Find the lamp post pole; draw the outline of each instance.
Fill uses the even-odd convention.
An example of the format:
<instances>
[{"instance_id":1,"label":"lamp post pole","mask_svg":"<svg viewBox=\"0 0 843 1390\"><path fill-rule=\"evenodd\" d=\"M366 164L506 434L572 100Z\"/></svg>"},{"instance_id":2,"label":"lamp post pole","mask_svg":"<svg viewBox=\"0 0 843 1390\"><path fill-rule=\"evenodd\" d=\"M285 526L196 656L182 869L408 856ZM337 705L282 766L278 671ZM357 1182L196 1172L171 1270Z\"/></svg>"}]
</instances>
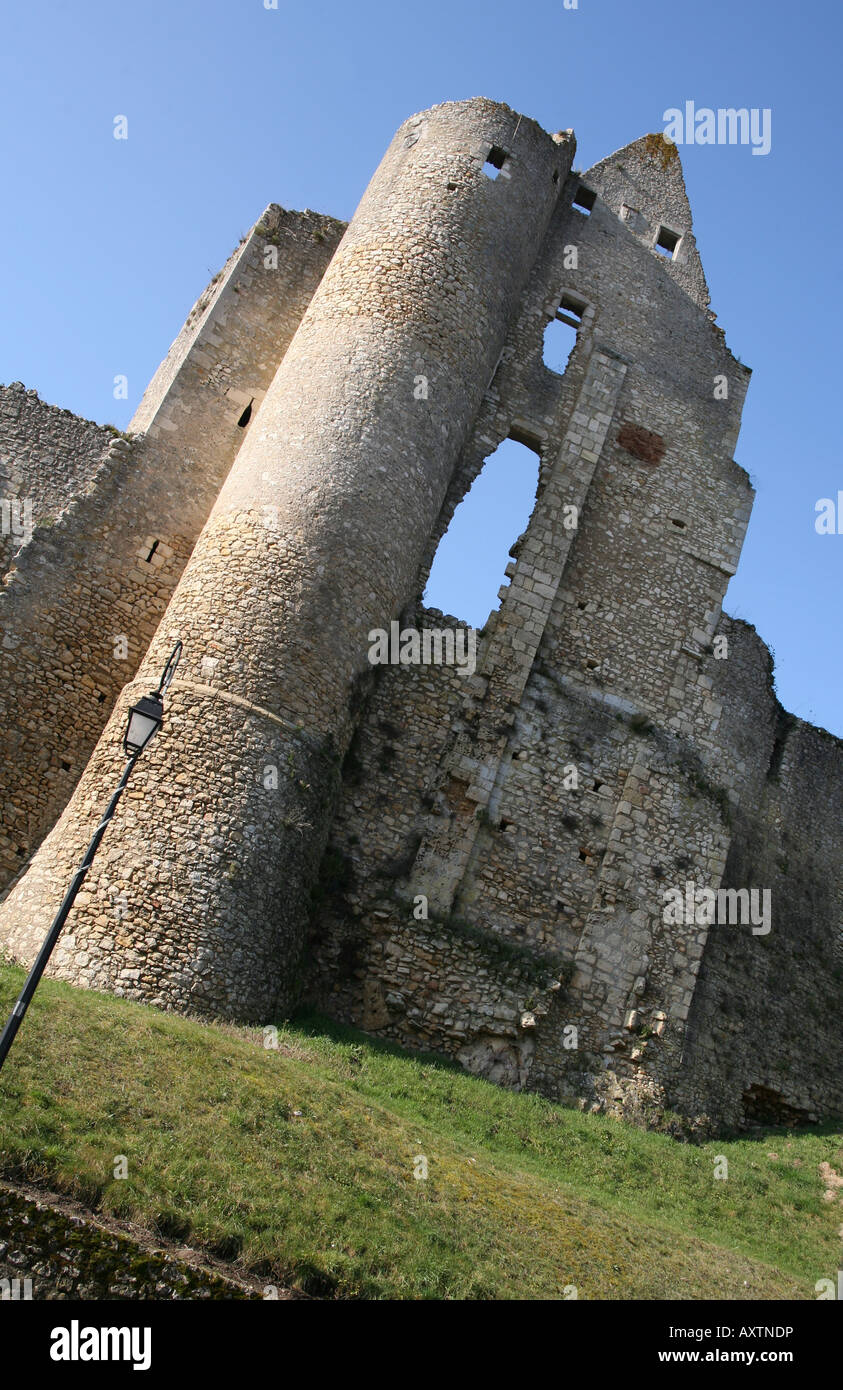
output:
<instances>
[{"instance_id":1,"label":"lamp post pole","mask_svg":"<svg viewBox=\"0 0 843 1390\"><path fill-rule=\"evenodd\" d=\"M104 814L94 833L82 862L69 886L0 1038L0 1070L3 1065L84 880L92 864L99 845L112 818L137 760L163 721L162 697L170 683L181 655L182 643L178 642L166 665L157 692L140 700L129 710L129 720L123 742L127 760L123 773Z\"/></svg>"}]
</instances>

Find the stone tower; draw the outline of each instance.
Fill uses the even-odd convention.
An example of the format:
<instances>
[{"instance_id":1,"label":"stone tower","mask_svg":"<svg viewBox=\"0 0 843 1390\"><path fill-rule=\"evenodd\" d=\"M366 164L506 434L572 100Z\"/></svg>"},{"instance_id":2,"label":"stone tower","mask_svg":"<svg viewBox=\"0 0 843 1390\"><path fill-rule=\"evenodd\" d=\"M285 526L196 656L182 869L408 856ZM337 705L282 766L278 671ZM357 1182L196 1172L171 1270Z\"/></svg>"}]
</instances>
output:
<instances>
[{"instance_id":1,"label":"stone tower","mask_svg":"<svg viewBox=\"0 0 843 1390\"><path fill-rule=\"evenodd\" d=\"M9 872L24 864L0 909L0 945L24 961L32 958L116 776L127 707L154 682L176 639L185 643L163 731L143 757L53 961L57 975L169 1008L265 1022L306 1001L380 1035L447 1053L491 1080L630 1111L667 1106L737 1124L762 1114L810 1117L843 1107L828 1048L839 1008L839 889L804 908L816 836L834 862L841 845L817 823L816 797L843 802L839 743L781 712L771 689L769 658L752 630L723 617L721 606L751 512L752 488L733 456L749 373L729 352L710 306L676 147L648 135L580 175L571 132L551 136L507 107L480 99L435 107L401 126L348 227L270 207L174 344L134 422L141 436L95 457L52 538L41 528L16 556L5 594L13 694L36 672L57 722L68 712L73 648L107 640L127 602L149 644L118 695L114 667L98 655L99 708L78 731L83 764L31 794L39 733L25 710L13 736L27 754L7 800L21 827L6 837ZM394 622L455 632L464 625L419 606L437 542L489 454L508 436L538 455L539 487L528 529L515 542L500 605L485 625L473 678L446 665L370 667L369 634ZM777 906L769 942L743 928L665 919L665 888L690 884L738 890L768 883ZM80 595L81 633L56 643L55 609L67 602L105 514L104 580ZM781 970L790 971L796 1058L764 1055ZM577 336L563 375L543 363L545 329L561 319ZM114 503L117 474L144 512L134 532ZM821 996L823 1022L806 1023L807 999ZM43 554L58 545L52 580L43 581Z\"/></svg>"},{"instance_id":2,"label":"stone tower","mask_svg":"<svg viewBox=\"0 0 843 1390\"><path fill-rule=\"evenodd\" d=\"M399 129L270 385L134 682L127 686L66 812L7 904L11 946L31 946L88 834L88 811L107 791L126 710L179 637L186 652L171 699L173 737L143 769L121 840L122 869L95 880L55 961L58 971L110 989L136 977L144 996L177 1007L260 1017L289 1006L298 976L310 884L326 837L341 759L353 726L355 683L365 669L368 629L388 622L413 595L424 549L570 165L573 142L556 142L531 121L519 122L516 177L497 188L476 173L491 150L509 147L519 118L505 107L479 100L435 109ZM173 820L188 802L198 830L187 846ZM114 890L128 895L129 910L117 934L111 914ZM413 396L413 376L424 373L432 387L427 402ZM136 966L151 955L161 957L155 980Z\"/></svg>"}]
</instances>

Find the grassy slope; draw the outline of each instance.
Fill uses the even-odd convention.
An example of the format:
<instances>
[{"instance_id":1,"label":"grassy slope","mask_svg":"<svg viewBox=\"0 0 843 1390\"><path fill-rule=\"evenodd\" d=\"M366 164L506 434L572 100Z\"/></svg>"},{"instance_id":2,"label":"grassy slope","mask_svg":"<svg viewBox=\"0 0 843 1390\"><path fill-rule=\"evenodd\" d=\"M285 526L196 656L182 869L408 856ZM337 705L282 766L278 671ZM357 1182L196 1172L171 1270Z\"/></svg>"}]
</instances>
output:
<instances>
[{"instance_id":1,"label":"grassy slope","mask_svg":"<svg viewBox=\"0 0 843 1390\"><path fill-rule=\"evenodd\" d=\"M812 1298L816 1281L838 1269L843 1201L825 1202L818 1163L843 1167L843 1136L828 1130L716 1143L697 1148L497 1088L435 1063L312 1023L279 1030L279 1051L264 1050L261 1031L210 1026L44 981L0 1079L0 1173L50 1185L112 1213L238 1259L272 1283L297 1283L311 1292L370 1297L559 1298L574 1284L580 1298ZM5 1019L23 977L21 970L1 967L0 1012ZM428 1158L429 1178L415 1180L412 1159L422 1153ZM714 1181L714 1156L728 1156L729 1179ZM112 1178L114 1158L128 1156L129 1179Z\"/></svg>"}]
</instances>

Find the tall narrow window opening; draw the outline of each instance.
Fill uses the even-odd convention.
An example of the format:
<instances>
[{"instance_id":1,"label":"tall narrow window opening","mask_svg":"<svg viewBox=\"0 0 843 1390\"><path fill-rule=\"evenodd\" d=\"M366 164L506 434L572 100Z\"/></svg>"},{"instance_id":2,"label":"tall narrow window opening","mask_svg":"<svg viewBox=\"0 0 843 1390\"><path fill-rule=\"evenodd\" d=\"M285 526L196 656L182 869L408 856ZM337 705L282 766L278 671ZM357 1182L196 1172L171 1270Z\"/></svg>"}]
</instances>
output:
<instances>
[{"instance_id":1,"label":"tall narrow window opening","mask_svg":"<svg viewBox=\"0 0 843 1390\"><path fill-rule=\"evenodd\" d=\"M544 338L543 355L544 364L554 372L560 375L564 374L572 351L576 344L578 333L587 304L577 296L567 292L563 296L555 315L546 326Z\"/></svg>"}]
</instances>

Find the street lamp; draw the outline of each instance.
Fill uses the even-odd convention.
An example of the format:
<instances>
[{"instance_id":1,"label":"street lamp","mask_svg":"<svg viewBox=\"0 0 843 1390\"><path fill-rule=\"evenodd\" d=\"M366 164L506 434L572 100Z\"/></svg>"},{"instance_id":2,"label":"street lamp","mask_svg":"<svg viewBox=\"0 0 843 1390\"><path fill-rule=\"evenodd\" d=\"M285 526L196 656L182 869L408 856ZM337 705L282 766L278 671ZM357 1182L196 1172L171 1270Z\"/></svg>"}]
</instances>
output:
<instances>
[{"instance_id":1,"label":"street lamp","mask_svg":"<svg viewBox=\"0 0 843 1390\"><path fill-rule=\"evenodd\" d=\"M82 884L90 868L106 829L111 820L137 760L163 722L163 695L170 684L181 656L183 644L179 640L168 659L156 692L142 697L130 708L123 740L123 746L127 761L122 777L94 834L81 864L68 889L0 1038L0 1070L3 1065Z\"/></svg>"},{"instance_id":2,"label":"street lamp","mask_svg":"<svg viewBox=\"0 0 843 1390\"><path fill-rule=\"evenodd\" d=\"M156 694L143 697L130 709L128 722L124 738L124 749L128 757L139 755L163 723L163 705L160 697Z\"/></svg>"}]
</instances>

